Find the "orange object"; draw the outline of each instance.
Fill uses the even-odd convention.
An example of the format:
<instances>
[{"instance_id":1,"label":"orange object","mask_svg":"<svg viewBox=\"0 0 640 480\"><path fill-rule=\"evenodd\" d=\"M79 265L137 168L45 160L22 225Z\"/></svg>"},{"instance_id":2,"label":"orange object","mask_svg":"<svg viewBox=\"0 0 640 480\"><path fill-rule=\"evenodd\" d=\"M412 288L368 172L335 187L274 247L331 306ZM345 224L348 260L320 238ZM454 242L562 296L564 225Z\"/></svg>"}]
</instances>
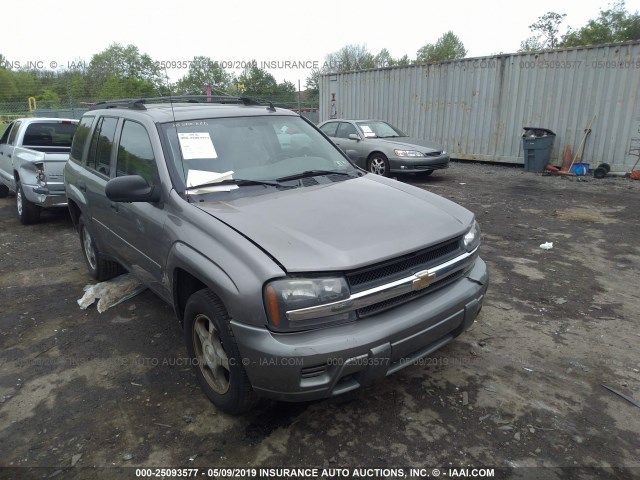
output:
<instances>
[{"instance_id":1,"label":"orange object","mask_svg":"<svg viewBox=\"0 0 640 480\"><path fill-rule=\"evenodd\" d=\"M569 172L570 166L572 162L571 147L571 145L567 144L565 148L562 165L560 171L563 172Z\"/></svg>"},{"instance_id":2,"label":"orange object","mask_svg":"<svg viewBox=\"0 0 640 480\"><path fill-rule=\"evenodd\" d=\"M631 170L633 171L630 174L630 178L636 180L640 180L640 171L635 170Z\"/></svg>"},{"instance_id":3,"label":"orange object","mask_svg":"<svg viewBox=\"0 0 640 480\"><path fill-rule=\"evenodd\" d=\"M557 172L560 170L559 168L554 166L550 164L548 164L545 166L545 170L548 171L553 172Z\"/></svg>"}]
</instances>

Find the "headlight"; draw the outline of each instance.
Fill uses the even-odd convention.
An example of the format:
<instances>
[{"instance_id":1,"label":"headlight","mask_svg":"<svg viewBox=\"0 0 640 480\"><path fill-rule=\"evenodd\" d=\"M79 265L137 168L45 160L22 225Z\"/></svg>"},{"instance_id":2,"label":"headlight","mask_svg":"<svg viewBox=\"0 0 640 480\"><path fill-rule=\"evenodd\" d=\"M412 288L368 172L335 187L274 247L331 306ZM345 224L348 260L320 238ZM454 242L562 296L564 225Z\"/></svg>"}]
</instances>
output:
<instances>
[{"instance_id":1,"label":"headlight","mask_svg":"<svg viewBox=\"0 0 640 480\"><path fill-rule=\"evenodd\" d=\"M441 153L441 155L446 155L447 153L446 149L445 151L444 149Z\"/></svg>"},{"instance_id":2,"label":"headlight","mask_svg":"<svg viewBox=\"0 0 640 480\"><path fill-rule=\"evenodd\" d=\"M412 150L394 150L395 155L399 157L423 157L426 156L422 153L418 151Z\"/></svg>"},{"instance_id":3,"label":"headlight","mask_svg":"<svg viewBox=\"0 0 640 480\"><path fill-rule=\"evenodd\" d=\"M462 242L464 247L466 251L471 252L480 245L480 240L481 234L479 224L474 220L473 224L464 236Z\"/></svg>"},{"instance_id":4,"label":"headlight","mask_svg":"<svg viewBox=\"0 0 640 480\"><path fill-rule=\"evenodd\" d=\"M348 312L333 314L324 317L299 320L290 320L287 316L287 311L296 310L322 305L347 299L350 295L349 288L345 279L341 277L319 277L317 278L292 278L275 280L266 284L264 291L264 299L267 315L271 328L278 331L295 331L351 321L355 319L355 312Z\"/></svg>"}]
</instances>

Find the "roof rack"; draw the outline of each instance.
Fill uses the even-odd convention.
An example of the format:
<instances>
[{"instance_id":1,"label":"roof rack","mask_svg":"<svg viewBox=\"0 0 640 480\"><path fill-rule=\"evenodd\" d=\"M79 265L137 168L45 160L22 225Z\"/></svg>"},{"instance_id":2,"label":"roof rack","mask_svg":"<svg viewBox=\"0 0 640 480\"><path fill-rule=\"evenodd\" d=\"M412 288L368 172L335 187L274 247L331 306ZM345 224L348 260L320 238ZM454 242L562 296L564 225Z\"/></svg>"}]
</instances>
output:
<instances>
[{"instance_id":1,"label":"roof rack","mask_svg":"<svg viewBox=\"0 0 640 480\"><path fill-rule=\"evenodd\" d=\"M90 110L100 109L121 108L140 110L146 110L146 104L169 103L228 104L241 104L247 106L258 106L266 104L248 97L197 95L187 95L183 96L169 96L144 98L113 100L99 102L91 106ZM269 111L276 111L272 102L266 102Z\"/></svg>"}]
</instances>

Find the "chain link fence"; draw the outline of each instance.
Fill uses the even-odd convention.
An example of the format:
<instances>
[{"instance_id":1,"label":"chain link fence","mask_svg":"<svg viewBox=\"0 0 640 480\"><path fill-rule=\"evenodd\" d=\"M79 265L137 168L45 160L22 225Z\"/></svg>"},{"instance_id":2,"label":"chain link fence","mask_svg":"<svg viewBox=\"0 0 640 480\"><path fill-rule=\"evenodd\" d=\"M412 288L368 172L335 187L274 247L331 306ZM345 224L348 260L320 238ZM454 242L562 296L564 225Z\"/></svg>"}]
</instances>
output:
<instances>
[{"instance_id":1,"label":"chain link fence","mask_svg":"<svg viewBox=\"0 0 640 480\"><path fill-rule=\"evenodd\" d=\"M85 98L66 101L31 101L27 100L16 102L0 102L0 125L5 125L18 118L31 117L72 118L78 119L94 104L105 99ZM274 106L292 110L306 117L315 124L319 121L319 94L312 95L302 91L299 96L297 91L290 94L267 97L250 97L261 102L272 102Z\"/></svg>"}]
</instances>

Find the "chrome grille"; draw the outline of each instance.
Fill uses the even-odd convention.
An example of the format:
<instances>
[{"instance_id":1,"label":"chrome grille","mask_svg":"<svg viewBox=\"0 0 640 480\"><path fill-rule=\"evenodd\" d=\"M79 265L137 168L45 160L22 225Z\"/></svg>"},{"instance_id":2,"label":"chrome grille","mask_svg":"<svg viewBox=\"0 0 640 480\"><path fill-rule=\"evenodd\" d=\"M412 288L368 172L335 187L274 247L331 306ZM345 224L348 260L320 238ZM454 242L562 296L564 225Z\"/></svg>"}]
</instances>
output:
<instances>
[{"instance_id":1,"label":"chrome grille","mask_svg":"<svg viewBox=\"0 0 640 480\"><path fill-rule=\"evenodd\" d=\"M413 291L388 300L384 301L356 310L358 317L361 318L372 315L402 304L424 295L435 291L457 280L465 275L466 271L459 271L450 275L435 282L428 287L422 290Z\"/></svg>"},{"instance_id":2,"label":"chrome grille","mask_svg":"<svg viewBox=\"0 0 640 480\"><path fill-rule=\"evenodd\" d=\"M352 272L347 274L347 279L351 288L352 294L405 277L416 272L444 262L454 257L462 252L460 245L460 237L449 241L393 260Z\"/></svg>"}]
</instances>

